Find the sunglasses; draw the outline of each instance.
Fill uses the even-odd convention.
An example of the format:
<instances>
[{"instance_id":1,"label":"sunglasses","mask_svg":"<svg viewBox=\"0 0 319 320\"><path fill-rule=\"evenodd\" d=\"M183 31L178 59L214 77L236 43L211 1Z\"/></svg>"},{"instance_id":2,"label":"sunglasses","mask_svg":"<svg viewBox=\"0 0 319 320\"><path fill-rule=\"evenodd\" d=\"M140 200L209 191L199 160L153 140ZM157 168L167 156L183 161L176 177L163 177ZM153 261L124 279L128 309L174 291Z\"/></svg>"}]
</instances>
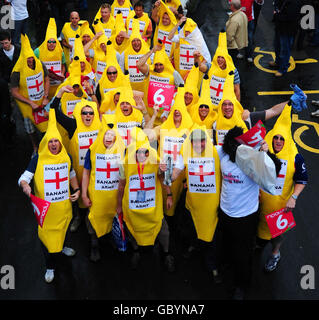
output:
<instances>
[{"instance_id":1,"label":"sunglasses","mask_svg":"<svg viewBox=\"0 0 319 320\"><path fill-rule=\"evenodd\" d=\"M54 40L48 40L47 43L52 44L57 42Z\"/></svg>"},{"instance_id":2,"label":"sunglasses","mask_svg":"<svg viewBox=\"0 0 319 320\"><path fill-rule=\"evenodd\" d=\"M284 141L286 140L282 137L274 136L273 139L276 140Z\"/></svg>"},{"instance_id":3,"label":"sunglasses","mask_svg":"<svg viewBox=\"0 0 319 320\"><path fill-rule=\"evenodd\" d=\"M115 72L107 72L108 75L113 75L117 74L117 71L113 71Z\"/></svg>"},{"instance_id":4,"label":"sunglasses","mask_svg":"<svg viewBox=\"0 0 319 320\"><path fill-rule=\"evenodd\" d=\"M92 111L83 111L82 110L81 115L94 115L94 112Z\"/></svg>"},{"instance_id":5,"label":"sunglasses","mask_svg":"<svg viewBox=\"0 0 319 320\"><path fill-rule=\"evenodd\" d=\"M202 109L202 108L209 109L209 106L207 105L200 105L199 108Z\"/></svg>"}]
</instances>

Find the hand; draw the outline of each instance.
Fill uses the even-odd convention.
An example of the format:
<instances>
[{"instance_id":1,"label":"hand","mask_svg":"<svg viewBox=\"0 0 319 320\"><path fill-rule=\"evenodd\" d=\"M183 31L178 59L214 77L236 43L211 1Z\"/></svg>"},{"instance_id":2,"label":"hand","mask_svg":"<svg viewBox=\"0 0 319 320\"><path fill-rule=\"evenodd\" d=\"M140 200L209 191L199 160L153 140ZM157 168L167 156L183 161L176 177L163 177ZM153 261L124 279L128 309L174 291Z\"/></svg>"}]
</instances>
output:
<instances>
[{"instance_id":1,"label":"hand","mask_svg":"<svg viewBox=\"0 0 319 320\"><path fill-rule=\"evenodd\" d=\"M159 0L157 0L154 5L155 7L159 7L161 5L161 1Z\"/></svg>"},{"instance_id":2,"label":"hand","mask_svg":"<svg viewBox=\"0 0 319 320\"><path fill-rule=\"evenodd\" d=\"M94 37L96 39L103 35L104 32L100 31L96 33Z\"/></svg>"},{"instance_id":3,"label":"hand","mask_svg":"<svg viewBox=\"0 0 319 320\"><path fill-rule=\"evenodd\" d=\"M156 44L152 49L154 54L156 51L160 51L162 49L162 45L158 44Z\"/></svg>"},{"instance_id":4,"label":"hand","mask_svg":"<svg viewBox=\"0 0 319 320\"><path fill-rule=\"evenodd\" d=\"M46 97L45 97L42 102L42 106L44 107L49 103L49 99Z\"/></svg>"},{"instance_id":5,"label":"hand","mask_svg":"<svg viewBox=\"0 0 319 320\"><path fill-rule=\"evenodd\" d=\"M58 98L62 98L60 97L64 94L63 93L67 92L68 93L73 93L74 91L73 87L69 85L68 85L61 87L61 88L58 93L57 96Z\"/></svg>"},{"instance_id":6,"label":"hand","mask_svg":"<svg viewBox=\"0 0 319 320\"><path fill-rule=\"evenodd\" d=\"M93 94L93 92L94 94L93 89L90 84L89 81L85 80L84 79L83 84L84 90L89 94Z\"/></svg>"},{"instance_id":7,"label":"hand","mask_svg":"<svg viewBox=\"0 0 319 320\"><path fill-rule=\"evenodd\" d=\"M296 200L291 197L290 197L287 202L286 204L285 211L286 212L288 212L294 209L296 204Z\"/></svg>"},{"instance_id":8,"label":"hand","mask_svg":"<svg viewBox=\"0 0 319 320\"><path fill-rule=\"evenodd\" d=\"M90 199L86 196L83 196L82 194L82 199L84 206L88 208L92 206L92 203Z\"/></svg>"},{"instance_id":9,"label":"hand","mask_svg":"<svg viewBox=\"0 0 319 320\"><path fill-rule=\"evenodd\" d=\"M72 203L73 202L77 201L80 195L80 190L78 190L78 191L70 195L70 199Z\"/></svg>"},{"instance_id":10,"label":"hand","mask_svg":"<svg viewBox=\"0 0 319 320\"><path fill-rule=\"evenodd\" d=\"M172 196L168 196L167 199L166 203L167 209L168 210L170 210L173 205L173 197Z\"/></svg>"},{"instance_id":11,"label":"hand","mask_svg":"<svg viewBox=\"0 0 319 320\"><path fill-rule=\"evenodd\" d=\"M196 50L193 52L193 54L195 61L197 61L201 58L201 54L200 51Z\"/></svg>"},{"instance_id":12,"label":"hand","mask_svg":"<svg viewBox=\"0 0 319 320\"><path fill-rule=\"evenodd\" d=\"M38 105L32 101L30 101L29 104L33 110L37 110L39 107L39 105Z\"/></svg>"},{"instance_id":13,"label":"hand","mask_svg":"<svg viewBox=\"0 0 319 320\"><path fill-rule=\"evenodd\" d=\"M160 170L163 172L167 171L167 167L166 163L160 163L159 166Z\"/></svg>"},{"instance_id":14,"label":"hand","mask_svg":"<svg viewBox=\"0 0 319 320\"><path fill-rule=\"evenodd\" d=\"M159 109L160 109L158 104L155 104L153 107L153 115L155 115L155 117L158 113Z\"/></svg>"},{"instance_id":15,"label":"hand","mask_svg":"<svg viewBox=\"0 0 319 320\"><path fill-rule=\"evenodd\" d=\"M25 183L24 183L22 187L23 192L29 197L30 197L31 193L31 188L29 184Z\"/></svg>"},{"instance_id":16,"label":"hand","mask_svg":"<svg viewBox=\"0 0 319 320\"><path fill-rule=\"evenodd\" d=\"M267 142L263 140L261 144L261 146L259 150L260 151L268 152L269 148L267 143L265 143Z\"/></svg>"},{"instance_id":17,"label":"hand","mask_svg":"<svg viewBox=\"0 0 319 320\"><path fill-rule=\"evenodd\" d=\"M181 24L187 20L187 18L188 17L184 16L178 21L177 25L178 23L179 27Z\"/></svg>"}]
</instances>

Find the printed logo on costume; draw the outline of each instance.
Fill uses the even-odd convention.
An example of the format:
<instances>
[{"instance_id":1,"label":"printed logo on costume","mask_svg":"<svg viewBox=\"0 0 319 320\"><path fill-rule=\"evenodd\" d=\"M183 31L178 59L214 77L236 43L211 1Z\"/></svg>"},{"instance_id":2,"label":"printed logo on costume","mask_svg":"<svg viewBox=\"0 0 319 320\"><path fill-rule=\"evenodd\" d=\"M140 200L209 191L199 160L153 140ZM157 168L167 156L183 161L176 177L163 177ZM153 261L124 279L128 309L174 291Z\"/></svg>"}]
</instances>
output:
<instances>
[{"instance_id":1,"label":"printed logo on costume","mask_svg":"<svg viewBox=\"0 0 319 320\"><path fill-rule=\"evenodd\" d=\"M79 154L79 164L80 166L84 166L85 157L87 152L87 151L92 144L95 140L97 136L98 132L98 130L94 130L96 131L86 132L82 132L78 133Z\"/></svg>"},{"instance_id":2,"label":"printed logo on costume","mask_svg":"<svg viewBox=\"0 0 319 320\"><path fill-rule=\"evenodd\" d=\"M168 56L170 56L172 47L172 41L168 39L169 32L159 29L158 32L158 40L160 40L164 43L165 47L165 51Z\"/></svg>"},{"instance_id":3,"label":"printed logo on costume","mask_svg":"<svg viewBox=\"0 0 319 320\"><path fill-rule=\"evenodd\" d=\"M164 136L163 150L164 156L165 157L170 156L174 163L176 162L180 153L181 147L185 139L182 137L174 137Z\"/></svg>"},{"instance_id":4,"label":"printed logo on costume","mask_svg":"<svg viewBox=\"0 0 319 320\"><path fill-rule=\"evenodd\" d=\"M138 69L137 64L138 61L142 55L128 55L128 67L130 82L143 82L145 78L144 74Z\"/></svg>"},{"instance_id":5,"label":"printed logo on costume","mask_svg":"<svg viewBox=\"0 0 319 320\"><path fill-rule=\"evenodd\" d=\"M224 78L218 77L214 75L213 74L210 83L210 94L211 100L213 105L217 106L221 100L223 96L224 84L226 79Z\"/></svg>"},{"instance_id":6,"label":"printed logo on costume","mask_svg":"<svg viewBox=\"0 0 319 320\"><path fill-rule=\"evenodd\" d=\"M180 46L180 50L179 69L182 70L191 70L194 64L194 54L193 54L196 49L196 47L190 45L182 44Z\"/></svg>"},{"instance_id":7,"label":"printed logo on costume","mask_svg":"<svg viewBox=\"0 0 319 320\"><path fill-rule=\"evenodd\" d=\"M119 179L119 172L120 154L96 154L96 161L95 184L95 190L102 190L109 191L118 189Z\"/></svg>"},{"instance_id":8,"label":"printed logo on costume","mask_svg":"<svg viewBox=\"0 0 319 320\"><path fill-rule=\"evenodd\" d=\"M189 192L194 193L216 193L216 187L215 166L215 162L214 158L188 158L188 170Z\"/></svg>"},{"instance_id":9,"label":"printed logo on costume","mask_svg":"<svg viewBox=\"0 0 319 320\"><path fill-rule=\"evenodd\" d=\"M130 176L129 181L129 209L140 209L155 208L155 190L156 192L155 184L156 182L154 173L151 174L143 174L143 181L141 181L138 175Z\"/></svg>"},{"instance_id":10,"label":"printed logo on costume","mask_svg":"<svg viewBox=\"0 0 319 320\"><path fill-rule=\"evenodd\" d=\"M81 102L81 100L70 100L66 102L67 112L67 114L68 116L73 114L74 109L76 104L79 102Z\"/></svg>"},{"instance_id":11,"label":"printed logo on costume","mask_svg":"<svg viewBox=\"0 0 319 320\"><path fill-rule=\"evenodd\" d=\"M44 95L44 89L43 74L42 72L38 73L38 74L30 76L26 78L27 87L29 98L30 100L35 101L41 100Z\"/></svg>"},{"instance_id":12,"label":"printed logo on costume","mask_svg":"<svg viewBox=\"0 0 319 320\"><path fill-rule=\"evenodd\" d=\"M106 67L106 62L101 61L97 61L96 79L98 82L101 78Z\"/></svg>"},{"instance_id":13,"label":"printed logo on costume","mask_svg":"<svg viewBox=\"0 0 319 320\"><path fill-rule=\"evenodd\" d=\"M218 145L223 145L224 141L224 139L226 135L228 132L228 130L217 130L217 133Z\"/></svg>"},{"instance_id":14,"label":"printed logo on costume","mask_svg":"<svg viewBox=\"0 0 319 320\"><path fill-rule=\"evenodd\" d=\"M282 164L281 169L278 176L277 176L275 188L275 195L281 195L284 187L286 174L287 173L287 169L288 161L286 160L280 159L280 160Z\"/></svg>"},{"instance_id":15,"label":"printed logo on costume","mask_svg":"<svg viewBox=\"0 0 319 320\"><path fill-rule=\"evenodd\" d=\"M51 202L58 202L63 201L69 199L69 179L68 174L69 172L68 163L63 163L61 164L44 165L44 200Z\"/></svg>"},{"instance_id":16,"label":"printed logo on costume","mask_svg":"<svg viewBox=\"0 0 319 320\"><path fill-rule=\"evenodd\" d=\"M51 71L53 73L59 76L62 76L62 66L61 61L42 61L46 67L49 72ZM50 85L58 85L62 82L59 80L51 79L50 77Z\"/></svg>"}]
</instances>

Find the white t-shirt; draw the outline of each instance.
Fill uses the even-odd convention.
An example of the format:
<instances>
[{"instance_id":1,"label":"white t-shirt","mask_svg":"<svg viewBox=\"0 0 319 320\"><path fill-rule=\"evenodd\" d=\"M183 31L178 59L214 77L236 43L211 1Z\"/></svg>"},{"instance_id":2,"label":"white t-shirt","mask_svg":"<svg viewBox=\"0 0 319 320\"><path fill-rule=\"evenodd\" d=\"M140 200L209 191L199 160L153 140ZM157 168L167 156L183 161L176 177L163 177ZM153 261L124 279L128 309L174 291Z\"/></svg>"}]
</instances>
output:
<instances>
[{"instance_id":1,"label":"white t-shirt","mask_svg":"<svg viewBox=\"0 0 319 320\"><path fill-rule=\"evenodd\" d=\"M12 62L13 58L14 50L15 49L13 45L12 44L12 48L9 50L4 50L3 48L3 51Z\"/></svg>"},{"instance_id":2,"label":"white t-shirt","mask_svg":"<svg viewBox=\"0 0 319 320\"><path fill-rule=\"evenodd\" d=\"M27 0L8 0L9 3L11 3L11 16L12 20L18 21L23 20L29 17L29 15L27 9Z\"/></svg>"},{"instance_id":3,"label":"white t-shirt","mask_svg":"<svg viewBox=\"0 0 319 320\"><path fill-rule=\"evenodd\" d=\"M220 201L220 207L228 216L236 218L244 217L257 211L259 203L259 187L256 183L243 173L241 169L237 165L237 164L230 161L229 157L223 150L221 146L216 146L219 155L222 178L222 187Z\"/></svg>"}]
</instances>

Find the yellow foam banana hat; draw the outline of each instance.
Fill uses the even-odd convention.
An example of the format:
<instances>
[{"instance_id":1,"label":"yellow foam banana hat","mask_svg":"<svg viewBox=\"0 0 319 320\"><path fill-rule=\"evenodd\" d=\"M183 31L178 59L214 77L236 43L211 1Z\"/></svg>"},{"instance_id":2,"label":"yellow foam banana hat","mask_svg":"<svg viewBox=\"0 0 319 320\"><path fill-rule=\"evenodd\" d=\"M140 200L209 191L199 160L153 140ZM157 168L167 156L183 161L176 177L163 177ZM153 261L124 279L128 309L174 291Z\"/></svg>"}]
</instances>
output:
<instances>
[{"instance_id":1,"label":"yellow foam banana hat","mask_svg":"<svg viewBox=\"0 0 319 320\"><path fill-rule=\"evenodd\" d=\"M13 72L21 72L19 71L27 67L27 58L33 57L35 59L36 65L37 63L41 63L40 61L35 55L30 44L30 42L28 36L26 35L21 34L21 50L19 58L16 63L12 71Z\"/></svg>"},{"instance_id":2,"label":"yellow foam banana hat","mask_svg":"<svg viewBox=\"0 0 319 320\"><path fill-rule=\"evenodd\" d=\"M164 65L164 70L172 74L175 70L167 55L165 51L165 47L166 46L162 45L161 50L155 52L153 63L150 68L154 71L156 62L157 63L160 63Z\"/></svg>"},{"instance_id":3,"label":"yellow foam banana hat","mask_svg":"<svg viewBox=\"0 0 319 320\"><path fill-rule=\"evenodd\" d=\"M242 113L244 109L243 108L241 104L237 99L234 90L234 73L232 70L227 76L225 83L224 82L223 97L218 106L218 113L222 113L221 109L222 105L225 100L229 100L233 103L234 107L234 114L237 113L241 116Z\"/></svg>"},{"instance_id":4,"label":"yellow foam banana hat","mask_svg":"<svg viewBox=\"0 0 319 320\"><path fill-rule=\"evenodd\" d=\"M217 61L218 56L220 56L224 57L226 61L226 65L227 73L235 70L235 67L232 59L228 52L227 45L227 38L226 33L224 30L219 33L218 44L218 46L216 50L212 61L212 65L211 68L219 68Z\"/></svg>"},{"instance_id":5,"label":"yellow foam banana hat","mask_svg":"<svg viewBox=\"0 0 319 320\"><path fill-rule=\"evenodd\" d=\"M158 13L160 20L160 24L162 19L162 18L165 13L167 13L170 19L171 23L171 26L173 23L174 27L177 23L177 22L176 18L174 14L169 8L162 0L159 8Z\"/></svg>"},{"instance_id":6,"label":"yellow foam banana hat","mask_svg":"<svg viewBox=\"0 0 319 320\"><path fill-rule=\"evenodd\" d=\"M75 39L74 46L74 55L73 60L70 65L69 68L69 70L70 74L73 70L74 66L73 62L75 61L84 62L85 64L85 70L82 72L81 73L82 75L86 75L90 73L92 70L92 68L90 64L87 60L85 54L81 38L78 34Z\"/></svg>"},{"instance_id":7,"label":"yellow foam banana hat","mask_svg":"<svg viewBox=\"0 0 319 320\"><path fill-rule=\"evenodd\" d=\"M198 124L205 125L207 129L211 129L214 122L216 121L217 117L217 113L214 109L210 96L210 80L207 74L203 77L201 92L198 102L194 105L192 106L191 111L191 116L194 122ZM199 108L201 105L205 105L209 107L209 112L206 118L202 121L199 114Z\"/></svg>"},{"instance_id":8,"label":"yellow foam banana hat","mask_svg":"<svg viewBox=\"0 0 319 320\"><path fill-rule=\"evenodd\" d=\"M171 7L174 7L176 9L180 6L182 5L180 0L171 0L167 5Z\"/></svg>"},{"instance_id":9,"label":"yellow foam banana hat","mask_svg":"<svg viewBox=\"0 0 319 320\"><path fill-rule=\"evenodd\" d=\"M134 99L133 92L131 88L121 87L123 88L119 88L119 90L115 90L120 92L120 97L117 106L115 114L116 115L121 112L120 105L124 102L128 102L131 106L135 106L136 104L135 100Z\"/></svg>"},{"instance_id":10,"label":"yellow foam banana hat","mask_svg":"<svg viewBox=\"0 0 319 320\"><path fill-rule=\"evenodd\" d=\"M200 76L198 64L194 64L187 77L185 83L185 92L188 92L192 94L193 96L193 98L192 105L196 103L197 102L199 98L198 90L199 74Z\"/></svg>"},{"instance_id":11,"label":"yellow foam banana hat","mask_svg":"<svg viewBox=\"0 0 319 320\"><path fill-rule=\"evenodd\" d=\"M187 19L184 26L184 36L186 31L190 32L190 33L194 31L197 26L196 22L192 19L191 18L187 18Z\"/></svg>"},{"instance_id":12,"label":"yellow foam banana hat","mask_svg":"<svg viewBox=\"0 0 319 320\"><path fill-rule=\"evenodd\" d=\"M175 99L174 104L166 121L161 125L161 129L172 129L176 128L174 122L174 111L177 110L181 113L182 117L182 120L180 125L177 129L179 131L185 129L190 129L193 125L193 121L187 110L184 99L185 92L185 88L181 86L180 88L179 86Z\"/></svg>"},{"instance_id":13,"label":"yellow foam banana hat","mask_svg":"<svg viewBox=\"0 0 319 320\"><path fill-rule=\"evenodd\" d=\"M94 37L94 34L91 29L89 25L89 22L87 21L85 21L80 28L80 34L82 39L83 35L89 35L91 39Z\"/></svg>"},{"instance_id":14,"label":"yellow foam banana hat","mask_svg":"<svg viewBox=\"0 0 319 320\"><path fill-rule=\"evenodd\" d=\"M63 50L61 45L57 38L57 29L56 22L54 18L50 18L49 21L46 32L46 34L44 42L39 46L39 50L41 50L42 47L47 47L47 41L50 39L54 39L56 42L56 46L54 50L57 54L62 55Z\"/></svg>"},{"instance_id":15,"label":"yellow foam banana hat","mask_svg":"<svg viewBox=\"0 0 319 320\"><path fill-rule=\"evenodd\" d=\"M57 139L60 141L61 145L61 150L59 154L60 156L63 152L67 156L67 152L63 145L61 135L57 127L55 109L51 108L50 107L49 113L49 117L47 130L45 134L40 142L38 152L39 156L53 157L56 156L52 154L48 149L48 142L52 139Z\"/></svg>"},{"instance_id":16,"label":"yellow foam banana hat","mask_svg":"<svg viewBox=\"0 0 319 320\"><path fill-rule=\"evenodd\" d=\"M131 33L129 41L132 46L132 40L136 39L140 40L142 45L140 51L143 52L146 50L149 50L149 46L148 45L143 39L140 33L140 29L139 20L133 17L132 20L132 33Z\"/></svg>"},{"instance_id":17,"label":"yellow foam banana hat","mask_svg":"<svg viewBox=\"0 0 319 320\"><path fill-rule=\"evenodd\" d=\"M285 141L284 145L281 151L276 155L280 158L280 153L284 153L286 154L291 153L295 154L299 152L298 151L295 143L292 136L291 129L292 122L291 117L291 105L287 104L286 105L281 113L272 129L266 134L265 140L267 143L269 147L269 151L273 153L274 153L272 141L274 136L279 134L282 135L285 140Z\"/></svg>"},{"instance_id":18,"label":"yellow foam banana hat","mask_svg":"<svg viewBox=\"0 0 319 320\"><path fill-rule=\"evenodd\" d=\"M119 32L124 31L126 32L126 30L124 22L122 13L121 12L116 14L115 23L115 27L113 31L112 32L112 37L116 37L119 33Z\"/></svg>"},{"instance_id":19,"label":"yellow foam banana hat","mask_svg":"<svg viewBox=\"0 0 319 320\"><path fill-rule=\"evenodd\" d=\"M102 32L102 35L95 41L97 41L97 45L99 48L101 44L104 43L106 45L108 41L108 39L104 32L103 26L100 22L96 22L95 20L94 25L94 29L96 33L101 32Z\"/></svg>"}]
</instances>

